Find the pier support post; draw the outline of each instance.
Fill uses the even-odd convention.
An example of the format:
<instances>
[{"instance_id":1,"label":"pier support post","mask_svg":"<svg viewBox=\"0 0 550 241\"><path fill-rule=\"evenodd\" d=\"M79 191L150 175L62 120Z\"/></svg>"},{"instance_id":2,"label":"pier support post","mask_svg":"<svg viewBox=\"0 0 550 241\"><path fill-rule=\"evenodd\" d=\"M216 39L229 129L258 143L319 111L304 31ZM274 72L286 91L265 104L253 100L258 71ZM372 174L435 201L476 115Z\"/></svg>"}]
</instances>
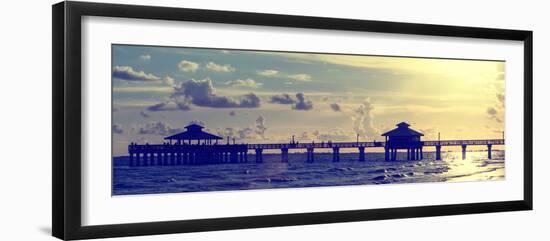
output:
<instances>
[{"instance_id":1,"label":"pier support post","mask_svg":"<svg viewBox=\"0 0 550 241\"><path fill-rule=\"evenodd\" d=\"M410 161L411 159L411 149L409 148L407 148L407 160Z\"/></svg>"},{"instance_id":2,"label":"pier support post","mask_svg":"<svg viewBox=\"0 0 550 241\"><path fill-rule=\"evenodd\" d=\"M140 152L136 152L138 153L135 153L135 166L140 166Z\"/></svg>"},{"instance_id":3,"label":"pier support post","mask_svg":"<svg viewBox=\"0 0 550 241\"><path fill-rule=\"evenodd\" d=\"M367 160L365 158L365 147L360 147L358 148L359 150L359 161L363 161Z\"/></svg>"},{"instance_id":4,"label":"pier support post","mask_svg":"<svg viewBox=\"0 0 550 241\"><path fill-rule=\"evenodd\" d=\"M423 147L421 147L419 148L420 152L420 160L423 160Z\"/></svg>"},{"instance_id":5,"label":"pier support post","mask_svg":"<svg viewBox=\"0 0 550 241\"><path fill-rule=\"evenodd\" d=\"M263 157L262 155L263 149L257 148L259 149L255 149L255 153L256 163L262 163L263 161Z\"/></svg>"},{"instance_id":6,"label":"pier support post","mask_svg":"<svg viewBox=\"0 0 550 241\"><path fill-rule=\"evenodd\" d=\"M284 163L288 162L288 148L282 148L281 151L281 161Z\"/></svg>"},{"instance_id":7,"label":"pier support post","mask_svg":"<svg viewBox=\"0 0 550 241\"><path fill-rule=\"evenodd\" d=\"M410 152L411 158L411 160L416 160L416 149L415 148L411 148L411 154Z\"/></svg>"},{"instance_id":8,"label":"pier support post","mask_svg":"<svg viewBox=\"0 0 550 241\"><path fill-rule=\"evenodd\" d=\"M466 159L466 149L467 145L462 145L462 160Z\"/></svg>"},{"instance_id":9,"label":"pier support post","mask_svg":"<svg viewBox=\"0 0 550 241\"><path fill-rule=\"evenodd\" d=\"M244 162L247 163L248 161L248 148L247 150L243 152L244 156Z\"/></svg>"},{"instance_id":10,"label":"pier support post","mask_svg":"<svg viewBox=\"0 0 550 241\"><path fill-rule=\"evenodd\" d=\"M393 161L395 161L397 156L397 149L393 148L391 150L392 154L391 159Z\"/></svg>"},{"instance_id":11,"label":"pier support post","mask_svg":"<svg viewBox=\"0 0 550 241\"><path fill-rule=\"evenodd\" d=\"M143 166L149 166L149 154L151 153L145 152L144 153L144 157Z\"/></svg>"},{"instance_id":12,"label":"pier support post","mask_svg":"<svg viewBox=\"0 0 550 241\"><path fill-rule=\"evenodd\" d=\"M436 152L435 156L436 155L435 159L437 160L441 160L441 147L440 145L436 145Z\"/></svg>"},{"instance_id":13,"label":"pier support post","mask_svg":"<svg viewBox=\"0 0 550 241\"><path fill-rule=\"evenodd\" d=\"M188 165L189 163L189 152L184 152L183 154L184 156L183 161L185 165Z\"/></svg>"},{"instance_id":14,"label":"pier support post","mask_svg":"<svg viewBox=\"0 0 550 241\"><path fill-rule=\"evenodd\" d=\"M385 161L389 161L390 157L389 159L390 155L389 153L389 149L386 145L385 150Z\"/></svg>"},{"instance_id":15,"label":"pier support post","mask_svg":"<svg viewBox=\"0 0 550 241\"><path fill-rule=\"evenodd\" d=\"M230 155L231 163L238 163L238 155L237 157L238 152L234 151L232 151Z\"/></svg>"},{"instance_id":16,"label":"pier support post","mask_svg":"<svg viewBox=\"0 0 550 241\"><path fill-rule=\"evenodd\" d=\"M314 162L314 148L307 148L307 162L312 163L310 162Z\"/></svg>"},{"instance_id":17,"label":"pier support post","mask_svg":"<svg viewBox=\"0 0 550 241\"><path fill-rule=\"evenodd\" d=\"M333 162L339 162L340 158L339 160L339 149L341 148L337 147L333 147Z\"/></svg>"},{"instance_id":18,"label":"pier support post","mask_svg":"<svg viewBox=\"0 0 550 241\"><path fill-rule=\"evenodd\" d=\"M130 152L129 155L129 166L131 167L135 166L134 155L134 153Z\"/></svg>"},{"instance_id":19,"label":"pier support post","mask_svg":"<svg viewBox=\"0 0 550 241\"><path fill-rule=\"evenodd\" d=\"M240 163L244 163L245 161L245 156L243 151L239 151L239 161Z\"/></svg>"},{"instance_id":20,"label":"pier support post","mask_svg":"<svg viewBox=\"0 0 550 241\"><path fill-rule=\"evenodd\" d=\"M488 159L492 159L492 144L488 144L487 147L488 155Z\"/></svg>"}]
</instances>

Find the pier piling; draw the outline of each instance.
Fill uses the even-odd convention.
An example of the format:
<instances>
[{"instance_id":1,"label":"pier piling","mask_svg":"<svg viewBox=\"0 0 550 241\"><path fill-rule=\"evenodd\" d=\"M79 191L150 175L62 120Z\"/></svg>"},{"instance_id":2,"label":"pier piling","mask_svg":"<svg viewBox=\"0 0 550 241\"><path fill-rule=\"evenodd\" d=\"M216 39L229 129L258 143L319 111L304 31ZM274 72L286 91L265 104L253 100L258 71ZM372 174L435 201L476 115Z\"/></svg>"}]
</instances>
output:
<instances>
[{"instance_id":1,"label":"pier piling","mask_svg":"<svg viewBox=\"0 0 550 241\"><path fill-rule=\"evenodd\" d=\"M363 146L359 147L358 146L359 152L359 161L363 161L367 160L365 158L365 147Z\"/></svg>"},{"instance_id":2,"label":"pier piling","mask_svg":"<svg viewBox=\"0 0 550 241\"><path fill-rule=\"evenodd\" d=\"M281 162L285 163L289 161L288 158L288 148L282 148L281 151Z\"/></svg>"},{"instance_id":3,"label":"pier piling","mask_svg":"<svg viewBox=\"0 0 550 241\"><path fill-rule=\"evenodd\" d=\"M340 158L339 160L339 149L341 148L337 147L333 147L333 162L339 162Z\"/></svg>"},{"instance_id":4,"label":"pier piling","mask_svg":"<svg viewBox=\"0 0 550 241\"><path fill-rule=\"evenodd\" d=\"M461 145L462 149L462 160L465 160L466 158L466 151L467 145L463 145L465 144Z\"/></svg>"},{"instance_id":5,"label":"pier piling","mask_svg":"<svg viewBox=\"0 0 550 241\"><path fill-rule=\"evenodd\" d=\"M307 162L312 163L310 162L314 162L314 148L307 148Z\"/></svg>"},{"instance_id":6,"label":"pier piling","mask_svg":"<svg viewBox=\"0 0 550 241\"><path fill-rule=\"evenodd\" d=\"M436 160L441 160L441 145L436 145Z\"/></svg>"},{"instance_id":7,"label":"pier piling","mask_svg":"<svg viewBox=\"0 0 550 241\"><path fill-rule=\"evenodd\" d=\"M263 149L258 149L260 148L256 149L255 148L255 153L256 163L262 163L263 161L263 157L262 155Z\"/></svg>"}]
</instances>

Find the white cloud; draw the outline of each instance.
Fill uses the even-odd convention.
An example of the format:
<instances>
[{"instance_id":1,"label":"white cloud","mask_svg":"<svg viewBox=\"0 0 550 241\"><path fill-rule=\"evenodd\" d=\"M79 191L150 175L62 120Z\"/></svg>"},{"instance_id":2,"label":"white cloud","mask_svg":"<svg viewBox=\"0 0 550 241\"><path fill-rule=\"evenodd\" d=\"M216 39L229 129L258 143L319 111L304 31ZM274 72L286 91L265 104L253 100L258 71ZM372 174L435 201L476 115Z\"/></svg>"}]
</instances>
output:
<instances>
[{"instance_id":1,"label":"white cloud","mask_svg":"<svg viewBox=\"0 0 550 241\"><path fill-rule=\"evenodd\" d=\"M185 111L191 110L190 104L188 100L184 98L175 98L170 100L152 105L146 108L148 109L146 110L154 112L161 111L174 111L178 110Z\"/></svg>"},{"instance_id":2,"label":"white cloud","mask_svg":"<svg viewBox=\"0 0 550 241\"><path fill-rule=\"evenodd\" d=\"M209 62L206 64L206 68L212 71L219 72L234 72L236 69L230 65L228 64L224 65L220 64L217 64L213 62Z\"/></svg>"},{"instance_id":3,"label":"white cloud","mask_svg":"<svg viewBox=\"0 0 550 241\"><path fill-rule=\"evenodd\" d=\"M266 69L268 70L263 70L257 71L257 75L264 76L274 76L278 74L279 72L279 71L271 69Z\"/></svg>"},{"instance_id":4,"label":"white cloud","mask_svg":"<svg viewBox=\"0 0 550 241\"><path fill-rule=\"evenodd\" d=\"M307 81L305 82L311 81L311 75L305 74L295 74L293 75L288 75L287 77L291 79L293 79L299 81Z\"/></svg>"},{"instance_id":5,"label":"white cloud","mask_svg":"<svg viewBox=\"0 0 550 241\"><path fill-rule=\"evenodd\" d=\"M144 135L156 135L165 136L174 134L183 131L183 130L178 128L174 128L167 123L160 121L156 121L158 122L150 122L143 125L139 127L138 133Z\"/></svg>"},{"instance_id":6,"label":"white cloud","mask_svg":"<svg viewBox=\"0 0 550 241\"><path fill-rule=\"evenodd\" d=\"M141 60L146 61L152 60L151 59L151 55L149 54L144 54L140 56Z\"/></svg>"},{"instance_id":7,"label":"white cloud","mask_svg":"<svg viewBox=\"0 0 550 241\"><path fill-rule=\"evenodd\" d=\"M246 79L238 79L225 82L226 85L233 87L242 87L253 88L257 88L263 85L262 83L258 83L253 79L248 78Z\"/></svg>"},{"instance_id":8,"label":"white cloud","mask_svg":"<svg viewBox=\"0 0 550 241\"><path fill-rule=\"evenodd\" d=\"M356 134L358 134L367 138L374 138L379 136L379 131L374 127L373 120L373 113L374 107L370 100L370 98L366 98L359 106L355 111L354 115L351 118L353 122L353 128Z\"/></svg>"},{"instance_id":9,"label":"white cloud","mask_svg":"<svg viewBox=\"0 0 550 241\"><path fill-rule=\"evenodd\" d=\"M165 84L171 87L175 87L176 86L175 81L175 79L169 76L165 76L163 80Z\"/></svg>"},{"instance_id":10,"label":"white cloud","mask_svg":"<svg viewBox=\"0 0 550 241\"><path fill-rule=\"evenodd\" d=\"M191 61L185 60L183 60L178 63L178 69L179 67L180 71L187 72L196 72L199 68L199 64Z\"/></svg>"},{"instance_id":11,"label":"white cloud","mask_svg":"<svg viewBox=\"0 0 550 241\"><path fill-rule=\"evenodd\" d=\"M113 88L113 92L118 93L172 93L174 89L170 87L162 86L129 86L127 87L115 87Z\"/></svg>"},{"instance_id":12,"label":"white cloud","mask_svg":"<svg viewBox=\"0 0 550 241\"><path fill-rule=\"evenodd\" d=\"M113 70L112 77L128 81L159 81L161 77L158 77L150 73L146 73L143 71L137 71L132 68L133 67L127 66L115 66Z\"/></svg>"}]
</instances>

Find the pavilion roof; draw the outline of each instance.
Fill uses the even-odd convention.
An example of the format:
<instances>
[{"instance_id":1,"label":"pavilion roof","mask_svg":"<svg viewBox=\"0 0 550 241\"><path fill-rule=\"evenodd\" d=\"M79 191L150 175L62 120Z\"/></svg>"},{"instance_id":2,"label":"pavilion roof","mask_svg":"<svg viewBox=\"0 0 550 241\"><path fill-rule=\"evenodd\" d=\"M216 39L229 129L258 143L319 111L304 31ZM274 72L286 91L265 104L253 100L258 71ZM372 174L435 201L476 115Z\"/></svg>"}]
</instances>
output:
<instances>
[{"instance_id":1,"label":"pavilion roof","mask_svg":"<svg viewBox=\"0 0 550 241\"><path fill-rule=\"evenodd\" d=\"M402 123L397 124L398 127L383 134L381 135L384 136L395 136L399 137L414 136L424 136L424 134L410 128L409 127L410 125L404 122L400 122Z\"/></svg>"},{"instance_id":2,"label":"pavilion roof","mask_svg":"<svg viewBox=\"0 0 550 241\"><path fill-rule=\"evenodd\" d=\"M223 139L222 137L215 135L202 131L203 127L197 124L192 124L185 127L187 131L170 136L164 138L164 139L173 140L200 140L219 139Z\"/></svg>"}]
</instances>

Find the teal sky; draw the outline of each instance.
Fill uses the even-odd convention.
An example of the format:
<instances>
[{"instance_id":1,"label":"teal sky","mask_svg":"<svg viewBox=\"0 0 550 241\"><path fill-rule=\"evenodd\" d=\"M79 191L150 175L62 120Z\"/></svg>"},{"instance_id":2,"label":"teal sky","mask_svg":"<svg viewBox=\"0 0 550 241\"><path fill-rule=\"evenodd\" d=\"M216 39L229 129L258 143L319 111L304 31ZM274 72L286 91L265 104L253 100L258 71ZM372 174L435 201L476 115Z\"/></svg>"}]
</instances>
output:
<instances>
[{"instance_id":1,"label":"teal sky","mask_svg":"<svg viewBox=\"0 0 550 241\"><path fill-rule=\"evenodd\" d=\"M234 138L241 143L288 142L293 134L300 142L343 141L353 141L358 133L362 140L382 140L380 134L394 127L396 123L403 121L410 122L412 128L425 133L425 139L434 139L440 131L443 139L501 138L504 127L504 77L505 63L500 61L484 61L345 55L209 49L112 45L113 124L113 155L126 155L128 142L149 143L161 143L164 136L179 132L190 122L203 123L211 133Z\"/></svg>"}]
</instances>

